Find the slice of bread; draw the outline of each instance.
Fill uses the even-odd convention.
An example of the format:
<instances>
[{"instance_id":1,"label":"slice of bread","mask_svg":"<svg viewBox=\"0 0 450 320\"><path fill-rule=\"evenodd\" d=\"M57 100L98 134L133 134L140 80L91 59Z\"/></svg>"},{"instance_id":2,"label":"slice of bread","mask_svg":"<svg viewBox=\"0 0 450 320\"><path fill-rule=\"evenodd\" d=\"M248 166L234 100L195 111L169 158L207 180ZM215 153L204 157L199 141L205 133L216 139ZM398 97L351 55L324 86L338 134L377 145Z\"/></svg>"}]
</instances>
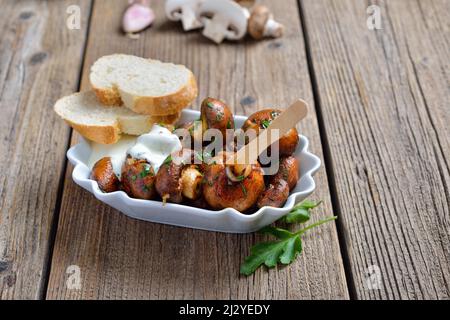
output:
<instances>
[{"instance_id":1,"label":"slice of bread","mask_svg":"<svg viewBox=\"0 0 450 320\"><path fill-rule=\"evenodd\" d=\"M120 134L140 135L149 132L154 123L174 124L180 116L180 112L171 115L163 116L153 116L137 114L126 108L118 106L111 106L107 108L99 103L94 92L90 91L73 94L62 98L57 101L54 107L55 112L73 127L77 131L86 138L93 141L104 144L111 144L117 142L120 138Z\"/></svg>"},{"instance_id":2,"label":"slice of bread","mask_svg":"<svg viewBox=\"0 0 450 320\"><path fill-rule=\"evenodd\" d=\"M114 54L101 57L92 65L90 75L90 82L100 102L105 105L124 105L136 113L158 116L175 114L192 103L197 96L198 92L196 81L192 72L184 66L122 54Z\"/></svg>"}]
</instances>

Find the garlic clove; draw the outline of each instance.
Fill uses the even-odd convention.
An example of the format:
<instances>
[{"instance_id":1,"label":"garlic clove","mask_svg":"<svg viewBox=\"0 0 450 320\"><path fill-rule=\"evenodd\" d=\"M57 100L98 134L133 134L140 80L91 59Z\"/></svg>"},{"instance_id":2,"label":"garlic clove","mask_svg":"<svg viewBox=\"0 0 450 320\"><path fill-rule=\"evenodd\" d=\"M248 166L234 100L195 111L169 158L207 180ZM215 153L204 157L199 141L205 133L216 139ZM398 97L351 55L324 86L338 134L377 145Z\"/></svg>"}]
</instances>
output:
<instances>
[{"instance_id":1,"label":"garlic clove","mask_svg":"<svg viewBox=\"0 0 450 320\"><path fill-rule=\"evenodd\" d=\"M134 33L139 32L143 30L152 24L155 18L155 14L151 8L145 5L138 3L132 3L126 10L123 16L122 25L123 31L127 33Z\"/></svg>"}]
</instances>

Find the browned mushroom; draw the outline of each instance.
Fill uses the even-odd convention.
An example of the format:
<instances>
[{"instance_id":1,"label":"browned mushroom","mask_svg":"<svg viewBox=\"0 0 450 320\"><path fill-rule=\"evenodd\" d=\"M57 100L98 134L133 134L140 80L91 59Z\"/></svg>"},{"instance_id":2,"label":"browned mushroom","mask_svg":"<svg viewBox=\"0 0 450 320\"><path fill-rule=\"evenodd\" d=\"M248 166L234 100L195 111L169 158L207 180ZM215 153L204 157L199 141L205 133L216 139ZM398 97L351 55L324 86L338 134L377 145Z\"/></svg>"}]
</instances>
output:
<instances>
[{"instance_id":1,"label":"browned mushroom","mask_svg":"<svg viewBox=\"0 0 450 320\"><path fill-rule=\"evenodd\" d=\"M131 197L141 199L149 200L154 199L156 195L155 186L155 176L154 171L150 164L146 160L136 159L128 156L124 163L122 167L122 173L121 178L122 182L122 186L125 192Z\"/></svg>"},{"instance_id":2,"label":"browned mushroom","mask_svg":"<svg viewBox=\"0 0 450 320\"><path fill-rule=\"evenodd\" d=\"M296 185L299 178L299 163L297 159L293 156L286 157L282 157L279 162L279 168L277 173L269 178L269 183L275 183L279 180L285 180L287 183L290 191L294 189Z\"/></svg>"},{"instance_id":3,"label":"browned mushroom","mask_svg":"<svg viewBox=\"0 0 450 320\"><path fill-rule=\"evenodd\" d=\"M256 205L260 208L265 206L278 207L282 207L286 201L289 195L289 188L287 182L281 179L275 182L268 185L266 189L259 197Z\"/></svg>"},{"instance_id":4,"label":"browned mushroom","mask_svg":"<svg viewBox=\"0 0 450 320\"><path fill-rule=\"evenodd\" d=\"M249 116L242 126L242 130L246 131L252 129L256 131L257 135L261 129L266 129L270 125L271 121L275 119L283 111L275 109L264 109L253 114ZM289 156L293 154L298 144L299 140L298 131L294 128L292 128L284 135L278 140L279 156Z\"/></svg>"},{"instance_id":5,"label":"browned mushroom","mask_svg":"<svg viewBox=\"0 0 450 320\"><path fill-rule=\"evenodd\" d=\"M201 117L203 132L204 132L208 129L215 129L219 130L222 134L223 140L223 144L227 143L226 142L226 129L235 129L234 119L229 107L223 102L219 100L211 98L207 98L202 101L201 107Z\"/></svg>"},{"instance_id":6,"label":"browned mushroom","mask_svg":"<svg viewBox=\"0 0 450 320\"><path fill-rule=\"evenodd\" d=\"M156 190L163 200L175 203L181 203L184 199L197 200L202 194L202 182L203 176L200 170L201 166L193 164L194 151L187 149L183 149L178 152L174 159L171 157L160 167L156 176Z\"/></svg>"},{"instance_id":7,"label":"browned mushroom","mask_svg":"<svg viewBox=\"0 0 450 320\"><path fill-rule=\"evenodd\" d=\"M268 178L268 183L266 189L260 196L256 205L260 208L264 206L268 206L279 207L283 206L287 199L291 190L295 187L299 178L298 171L298 160L294 156L284 157L280 159L278 172Z\"/></svg>"},{"instance_id":8,"label":"browned mushroom","mask_svg":"<svg viewBox=\"0 0 450 320\"><path fill-rule=\"evenodd\" d=\"M207 203L214 209L221 209L230 207L242 212L254 206L258 198L265 189L262 169L258 163L252 165L248 165L248 169L239 170L240 175L236 175L236 170L225 164L221 161L216 161L206 167L204 175L203 195Z\"/></svg>"},{"instance_id":9,"label":"browned mushroom","mask_svg":"<svg viewBox=\"0 0 450 320\"><path fill-rule=\"evenodd\" d=\"M99 188L104 192L108 193L118 191L120 186L120 182L119 179L113 170L113 166L110 157L104 157L96 162L92 170L91 177L93 180L97 181Z\"/></svg>"}]
</instances>

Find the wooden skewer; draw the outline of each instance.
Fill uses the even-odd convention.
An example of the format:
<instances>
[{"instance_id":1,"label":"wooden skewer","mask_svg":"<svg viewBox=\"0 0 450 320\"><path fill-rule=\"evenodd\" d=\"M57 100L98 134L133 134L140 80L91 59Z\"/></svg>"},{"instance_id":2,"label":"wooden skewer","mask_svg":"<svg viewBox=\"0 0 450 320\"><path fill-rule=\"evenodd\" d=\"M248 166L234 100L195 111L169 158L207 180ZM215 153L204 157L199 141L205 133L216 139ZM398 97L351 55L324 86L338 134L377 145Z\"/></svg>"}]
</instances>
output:
<instances>
[{"instance_id":1,"label":"wooden skewer","mask_svg":"<svg viewBox=\"0 0 450 320\"><path fill-rule=\"evenodd\" d=\"M299 99L282 112L278 117L271 121L269 127L259 133L259 135L238 151L234 157L234 163L238 165L243 165L255 163L261 153L285 134L291 129L300 121L306 117L308 110L308 106L306 102Z\"/></svg>"}]
</instances>

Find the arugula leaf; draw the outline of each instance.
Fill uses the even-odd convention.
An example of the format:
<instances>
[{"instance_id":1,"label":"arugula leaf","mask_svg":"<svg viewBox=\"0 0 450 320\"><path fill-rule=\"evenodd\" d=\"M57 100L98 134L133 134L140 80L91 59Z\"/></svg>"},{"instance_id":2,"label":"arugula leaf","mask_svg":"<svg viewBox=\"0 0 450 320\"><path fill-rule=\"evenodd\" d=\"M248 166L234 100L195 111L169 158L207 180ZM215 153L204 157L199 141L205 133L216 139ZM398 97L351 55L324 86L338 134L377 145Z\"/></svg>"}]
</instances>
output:
<instances>
[{"instance_id":1,"label":"arugula leaf","mask_svg":"<svg viewBox=\"0 0 450 320\"><path fill-rule=\"evenodd\" d=\"M292 237L293 235L290 231L283 229L271 226L267 226L258 231L262 234L267 234L272 235L277 238L280 239L284 239Z\"/></svg>"},{"instance_id":2,"label":"arugula leaf","mask_svg":"<svg viewBox=\"0 0 450 320\"><path fill-rule=\"evenodd\" d=\"M322 203L322 201L316 202L308 200L306 200L298 204L285 216L284 215L283 221L287 223L303 223L309 220L310 218L310 210L318 206Z\"/></svg>"},{"instance_id":3,"label":"arugula leaf","mask_svg":"<svg viewBox=\"0 0 450 320\"><path fill-rule=\"evenodd\" d=\"M334 216L317 222L294 233L283 229L270 226L263 228L260 232L272 235L278 239L277 241L272 241L264 242L254 245L251 249L251 254L245 260L240 269L240 273L248 276L258 269L263 264L270 268L274 267L279 263L287 265L293 262L302 251L302 242L301 237L305 232L322 224L336 219L338 217Z\"/></svg>"}]
</instances>

